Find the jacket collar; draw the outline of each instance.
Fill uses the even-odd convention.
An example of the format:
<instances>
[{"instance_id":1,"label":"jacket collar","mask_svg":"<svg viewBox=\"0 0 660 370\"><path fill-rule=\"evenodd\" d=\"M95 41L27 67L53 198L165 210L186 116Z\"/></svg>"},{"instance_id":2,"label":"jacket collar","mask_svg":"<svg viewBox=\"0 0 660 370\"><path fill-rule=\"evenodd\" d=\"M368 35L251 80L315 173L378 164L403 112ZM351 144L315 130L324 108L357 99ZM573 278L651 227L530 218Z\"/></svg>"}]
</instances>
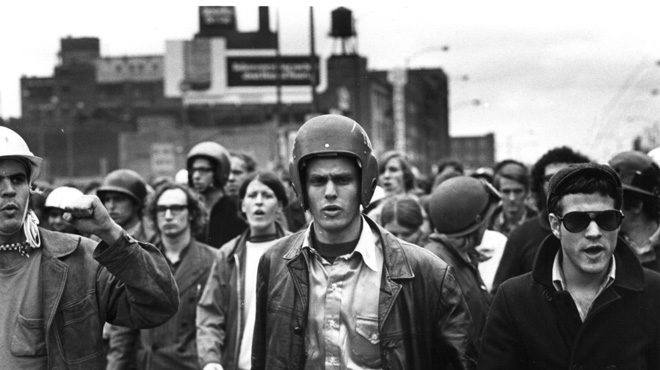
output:
<instances>
[{"instance_id":1,"label":"jacket collar","mask_svg":"<svg viewBox=\"0 0 660 370\"><path fill-rule=\"evenodd\" d=\"M635 291L639 291L643 290L645 283L644 271L637 257L623 239L619 237L613 255L616 260L616 277L613 286ZM554 235L550 234L542 242L534 262L532 273L534 279L539 283L548 287L553 287L552 280L552 268L555 256L561 247L560 242Z\"/></svg>"},{"instance_id":2,"label":"jacket collar","mask_svg":"<svg viewBox=\"0 0 660 370\"><path fill-rule=\"evenodd\" d=\"M232 240L235 240L234 244L231 250L228 254L227 262L234 263L234 259L238 258L241 262L246 249L246 243L250 236L250 230L249 226L245 231ZM282 223L275 221L276 233L276 239L279 239L285 236L291 234L280 224Z\"/></svg>"},{"instance_id":3,"label":"jacket collar","mask_svg":"<svg viewBox=\"0 0 660 370\"><path fill-rule=\"evenodd\" d=\"M366 215L361 215L370 229L374 232L375 236L380 238L381 243L383 250L384 265L391 279L409 279L414 277L412 269L402 248L401 242L390 233L378 225ZM308 232L301 231L293 236L293 241L290 248L283 257L289 264L301 257L303 241Z\"/></svg>"},{"instance_id":4,"label":"jacket collar","mask_svg":"<svg viewBox=\"0 0 660 370\"><path fill-rule=\"evenodd\" d=\"M81 240L81 236L50 231L42 228L39 228L44 256L50 257L61 258L70 254L78 248Z\"/></svg>"}]
</instances>

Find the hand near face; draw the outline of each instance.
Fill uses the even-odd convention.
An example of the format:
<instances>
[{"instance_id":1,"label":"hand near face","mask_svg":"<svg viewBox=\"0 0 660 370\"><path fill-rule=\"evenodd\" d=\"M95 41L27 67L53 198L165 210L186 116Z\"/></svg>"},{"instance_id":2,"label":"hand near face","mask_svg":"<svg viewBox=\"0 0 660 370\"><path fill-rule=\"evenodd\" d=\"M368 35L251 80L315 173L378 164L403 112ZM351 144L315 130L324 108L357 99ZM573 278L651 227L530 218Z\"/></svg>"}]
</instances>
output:
<instances>
[{"instance_id":1,"label":"hand near face","mask_svg":"<svg viewBox=\"0 0 660 370\"><path fill-rule=\"evenodd\" d=\"M63 218L81 232L87 234L95 234L108 244L111 245L120 238L122 231L121 227L113 221L98 197L93 195L85 195L65 206L65 211Z\"/></svg>"}]
</instances>

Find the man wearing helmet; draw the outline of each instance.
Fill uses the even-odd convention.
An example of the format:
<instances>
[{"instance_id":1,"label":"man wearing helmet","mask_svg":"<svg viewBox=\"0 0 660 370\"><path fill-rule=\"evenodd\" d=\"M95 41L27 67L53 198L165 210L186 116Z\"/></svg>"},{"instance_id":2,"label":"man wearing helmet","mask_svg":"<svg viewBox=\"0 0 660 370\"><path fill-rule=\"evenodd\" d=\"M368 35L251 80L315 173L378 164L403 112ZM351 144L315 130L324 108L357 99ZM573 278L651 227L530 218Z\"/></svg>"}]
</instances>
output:
<instances>
[{"instance_id":1,"label":"man wearing helmet","mask_svg":"<svg viewBox=\"0 0 660 370\"><path fill-rule=\"evenodd\" d=\"M191 188L201 195L209 214L209 222L204 237L201 241L215 248L219 248L227 242L244 231L247 227L247 223L240 217L237 199L227 196L224 191L224 187L227 183L231 169L230 154L224 147L214 142L208 141L199 143L192 148L188 154L187 159L188 183Z\"/></svg>"},{"instance_id":2,"label":"man wearing helmet","mask_svg":"<svg viewBox=\"0 0 660 370\"><path fill-rule=\"evenodd\" d=\"M99 235L101 242L97 243L80 236L39 229L34 215L28 208L31 186L38 175L42 160L31 153L24 140L13 131L5 127L0 127L0 296L0 359L3 368L20 369L104 369L104 355L102 337L103 322L109 322L139 328L158 326L169 319L178 309L177 288L164 257L154 246L138 242L126 234L111 218L96 196L83 196L63 206L66 211L63 217L82 233Z\"/></svg>"},{"instance_id":3,"label":"man wearing helmet","mask_svg":"<svg viewBox=\"0 0 660 370\"><path fill-rule=\"evenodd\" d=\"M638 151L627 151L615 155L609 162L610 166L616 170L620 176L623 184L623 212L625 216L622 223L620 235L624 238L638 256L643 266L651 269L660 272L660 169L650 156Z\"/></svg>"},{"instance_id":4,"label":"man wearing helmet","mask_svg":"<svg viewBox=\"0 0 660 370\"><path fill-rule=\"evenodd\" d=\"M291 181L305 209L309 209L313 219L308 228L283 239L265 253L260 262L257 283L257 310L253 346L253 370L279 367L341 369L350 368L441 369L451 365L458 369L473 368L475 364L475 348L471 340L472 324L462 295L454 277L445 263L428 251L400 240L360 213L360 207L368 205L374 191L378 176L378 166L368 136L358 123L348 118L336 115L326 115L312 118L302 126L296 135L290 167Z\"/></svg>"},{"instance_id":5,"label":"man wearing helmet","mask_svg":"<svg viewBox=\"0 0 660 370\"><path fill-rule=\"evenodd\" d=\"M475 178L464 176L459 176L447 180L442 183L433 191L430 201L430 216L436 231L429 237L430 241L425 247L446 262L452 267L471 314L475 328L473 340L477 344L483 329L490 304L490 295L480 275L478 267L480 257L476 249L481 243L490 219L500 204L501 196L493 186L486 182Z\"/></svg>"},{"instance_id":6,"label":"man wearing helmet","mask_svg":"<svg viewBox=\"0 0 660 370\"><path fill-rule=\"evenodd\" d=\"M64 221L65 206L69 204L73 201L83 196L83 193L79 190L75 188L67 186L63 186L53 189L45 200L44 209L47 215L48 223L50 230L67 233L78 234L78 231L68 222Z\"/></svg>"}]
</instances>

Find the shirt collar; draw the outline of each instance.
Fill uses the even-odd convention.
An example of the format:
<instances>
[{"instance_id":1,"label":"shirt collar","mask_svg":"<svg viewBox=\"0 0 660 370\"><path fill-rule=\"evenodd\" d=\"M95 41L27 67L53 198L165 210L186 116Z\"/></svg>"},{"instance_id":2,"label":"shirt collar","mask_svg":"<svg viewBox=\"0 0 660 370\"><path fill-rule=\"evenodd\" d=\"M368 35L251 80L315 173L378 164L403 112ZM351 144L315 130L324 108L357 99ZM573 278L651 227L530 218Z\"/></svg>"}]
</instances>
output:
<instances>
[{"instance_id":1,"label":"shirt collar","mask_svg":"<svg viewBox=\"0 0 660 370\"><path fill-rule=\"evenodd\" d=\"M378 266L376 248L381 248L377 243L372 231L365 219L361 215L360 219L362 223L361 232L357 245L353 252L347 255L346 258L349 259L356 253L360 254L365 264L372 270L378 272ZM305 237L303 240L302 248L312 250L311 245L311 233L313 221L307 229Z\"/></svg>"},{"instance_id":2,"label":"shirt collar","mask_svg":"<svg viewBox=\"0 0 660 370\"><path fill-rule=\"evenodd\" d=\"M566 284L562 267L560 259L561 249L556 253L554 260L552 268L552 279L553 285L557 291L562 291L566 290ZM614 282L616 275L616 260L613 255L612 255L609 273L602 285L604 288L610 285Z\"/></svg>"}]
</instances>

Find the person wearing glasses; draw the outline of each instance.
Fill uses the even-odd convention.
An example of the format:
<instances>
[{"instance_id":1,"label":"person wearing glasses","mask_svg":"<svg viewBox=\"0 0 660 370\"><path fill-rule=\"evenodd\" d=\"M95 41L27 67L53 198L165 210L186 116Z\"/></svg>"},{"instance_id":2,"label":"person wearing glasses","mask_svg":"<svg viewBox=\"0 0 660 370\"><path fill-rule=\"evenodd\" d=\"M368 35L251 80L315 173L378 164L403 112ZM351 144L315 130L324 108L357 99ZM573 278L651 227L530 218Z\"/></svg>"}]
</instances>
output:
<instances>
[{"instance_id":1,"label":"person wearing glasses","mask_svg":"<svg viewBox=\"0 0 660 370\"><path fill-rule=\"evenodd\" d=\"M221 248L210 277L197 308L197 344L201 369L206 370L234 370L251 368L252 336L255 320L256 300L255 296L258 262L263 253L281 238L289 234L278 221L278 214L288 203L286 191L282 182L274 173L264 171L249 175L242 184L238 191L241 201L241 208L249 224L248 230L227 243Z\"/></svg>"},{"instance_id":2,"label":"person wearing glasses","mask_svg":"<svg viewBox=\"0 0 660 370\"><path fill-rule=\"evenodd\" d=\"M610 166L588 163L570 166L558 172L550 181L547 202L548 215L552 233L542 243L532 272L509 280L502 285L494 298L483 335L478 368L484 370L503 369L660 369L660 273L643 268L631 248L618 235L622 220L623 189L619 176Z\"/></svg>"},{"instance_id":3,"label":"person wearing glasses","mask_svg":"<svg viewBox=\"0 0 660 370\"><path fill-rule=\"evenodd\" d=\"M121 328L113 334L110 345L117 358L131 358L120 354L130 352L138 341L136 365L128 363L109 363L108 369L126 369L131 367L143 370L156 369L199 369L196 344L196 306L206 284L217 250L196 240L194 236L203 232L206 216L204 205L197 195L184 185L172 183L165 183L159 187L147 206L148 214L156 227L157 235L156 245L165 257L178 286L180 302L177 314L164 324L152 329L134 330L126 328Z\"/></svg>"},{"instance_id":4,"label":"person wearing glasses","mask_svg":"<svg viewBox=\"0 0 660 370\"><path fill-rule=\"evenodd\" d=\"M551 229L548 220L545 202L548 184L551 177L560 170L574 163L583 163L590 162L589 158L568 147L564 146L552 149L544 154L534 165L531 172L531 190L536 199L536 204L538 211L538 215L515 228L508 236L500 262L494 277L491 290L495 292L501 283L513 277L521 275L532 270L533 263L536 252L543 239L551 233Z\"/></svg>"},{"instance_id":5,"label":"person wearing glasses","mask_svg":"<svg viewBox=\"0 0 660 370\"><path fill-rule=\"evenodd\" d=\"M501 197L497 190L485 181L466 176L459 176L447 180L442 183L433 191L430 201L430 216L436 231L429 237L430 241L425 247L446 262L453 270L470 312L475 328L473 340L475 344L479 344L479 338L484 326L491 301L491 297L479 273L478 266L480 259L479 254L475 248L480 245L491 217L500 204Z\"/></svg>"}]
</instances>

